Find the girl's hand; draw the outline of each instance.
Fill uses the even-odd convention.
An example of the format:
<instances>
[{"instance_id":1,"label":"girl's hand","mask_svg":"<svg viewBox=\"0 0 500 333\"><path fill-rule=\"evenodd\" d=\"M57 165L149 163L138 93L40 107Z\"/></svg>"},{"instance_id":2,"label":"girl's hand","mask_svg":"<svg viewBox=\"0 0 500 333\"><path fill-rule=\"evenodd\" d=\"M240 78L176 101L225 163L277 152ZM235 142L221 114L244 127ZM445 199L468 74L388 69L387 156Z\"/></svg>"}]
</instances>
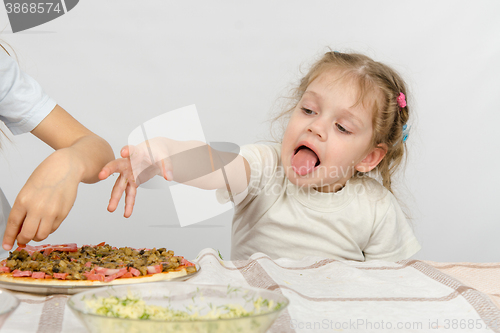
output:
<instances>
[{"instance_id":1,"label":"girl's hand","mask_svg":"<svg viewBox=\"0 0 500 333\"><path fill-rule=\"evenodd\" d=\"M125 206L124 217L129 218L133 211L138 186L157 175L161 175L167 180L172 180L172 175L171 164L168 157L168 148L160 137L142 143L136 146L125 146L121 151L122 158L110 162L98 173L101 180L108 178L112 173L120 173L120 174L113 187L108 207L108 211L113 212L115 211L124 191L125 193Z\"/></svg>"},{"instance_id":2,"label":"girl's hand","mask_svg":"<svg viewBox=\"0 0 500 333\"><path fill-rule=\"evenodd\" d=\"M128 218L131 216L135 202L135 198L138 186L134 179L131 164L129 158L120 158L106 164L99 174L99 178L103 180L107 178L112 174L116 172L120 173L120 174L113 187L110 200L108 206L108 211L113 212L115 211L122 196L123 192L125 192L125 208L124 217Z\"/></svg>"},{"instance_id":3,"label":"girl's hand","mask_svg":"<svg viewBox=\"0 0 500 333\"><path fill-rule=\"evenodd\" d=\"M55 231L66 217L73 205L76 198L78 185L82 177L82 166L75 162L74 152L69 149L62 149L53 153L38 166L29 178L15 200L8 218L4 239L4 247L11 249L17 237L18 244L25 244L32 240L39 241L47 238L49 234Z\"/></svg>"},{"instance_id":4,"label":"girl's hand","mask_svg":"<svg viewBox=\"0 0 500 333\"><path fill-rule=\"evenodd\" d=\"M137 185L144 183L158 174L167 180L172 180L172 168L170 146L171 140L161 137L157 137L143 142L136 146L127 146L122 149L121 154L122 158L129 158L134 179Z\"/></svg>"}]
</instances>

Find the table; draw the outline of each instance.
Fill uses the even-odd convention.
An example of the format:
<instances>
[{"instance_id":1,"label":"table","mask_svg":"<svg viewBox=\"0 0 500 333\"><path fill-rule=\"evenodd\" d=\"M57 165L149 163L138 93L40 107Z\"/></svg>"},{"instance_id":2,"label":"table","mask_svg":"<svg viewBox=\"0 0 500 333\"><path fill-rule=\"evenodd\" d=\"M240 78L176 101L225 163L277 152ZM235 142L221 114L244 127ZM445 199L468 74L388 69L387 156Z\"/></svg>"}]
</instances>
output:
<instances>
[{"instance_id":1,"label":"table","mask_svg":"<svg viewBox=\"0 0 500 333\"><path fill-rule=\"evenodd\" d=\"M274 260L261 253L256 253L247 260L226 261L221 259L214 249L203 249L197 257L201 267L200 272L186 283L227 284L265 288L283 294L290 299L290 305L275 322L268 332L343 332L368 331L385 332L401 330L408 332L444 331L449 332L500 332L500 263L444 263L428 261L410 260L395 262L376 261L366 262L343 261L314 257L308 257L301 260L282 259ZM87 331L67 306L68 295L44 296L13 292L21 301L21 306L4 322L0 322L0 333L37 332L60 332L83 333Z\"/></svg>"}]
</instances>

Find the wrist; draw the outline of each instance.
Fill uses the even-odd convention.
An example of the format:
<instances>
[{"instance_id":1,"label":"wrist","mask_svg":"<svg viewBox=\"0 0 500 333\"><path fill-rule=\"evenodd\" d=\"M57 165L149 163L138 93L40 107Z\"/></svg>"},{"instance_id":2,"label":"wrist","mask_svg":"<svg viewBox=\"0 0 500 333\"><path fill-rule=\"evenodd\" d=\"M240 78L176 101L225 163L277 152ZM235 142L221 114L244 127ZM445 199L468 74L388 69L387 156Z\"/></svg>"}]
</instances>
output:
<instances>
[{"instance_id":1,"label":"wrist","mask_svg":"<svg viewBox=\"0 0 500 333\"><path fill-rule=\"evenodd\" d=\"M58 168L62 168L61 172L66 172L66 174L74 180L78 182L82 182L85 178L86 170L86 164L81 155L76 151L70 147L66 148L62 148L55 151L45 160L58 166Z\"/></svg>"}]
</instances>

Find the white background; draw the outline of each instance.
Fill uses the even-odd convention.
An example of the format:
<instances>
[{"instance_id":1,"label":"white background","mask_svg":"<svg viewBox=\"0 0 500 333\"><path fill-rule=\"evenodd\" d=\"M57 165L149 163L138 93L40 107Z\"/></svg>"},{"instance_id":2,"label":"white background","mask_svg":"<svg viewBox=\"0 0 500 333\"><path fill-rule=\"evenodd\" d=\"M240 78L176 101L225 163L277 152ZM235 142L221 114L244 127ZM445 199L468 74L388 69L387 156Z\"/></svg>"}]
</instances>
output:
<instances>
[{"instance_id":1,"label":"white background","mask_svg":"<svg viewBox=\"0 0 500 333\"><path fill-rule=\"evenodd\" d=\"M328 49L360 52L393 66L407 81L411 94L408 98L413 114L409 162L397 194L410 213L416 234L423 248L415 258L437 261L498 261L500 250L499 158L500 138L500 83L500 1L262 1L240 2L218 1L178 1L82 0L75 8L60 18L24 32L12 34L4 7L0 11L0 37L15 49L21 68L35 78L54 99L82 123L109 142L117 155L133 129L154 116L195 103L208 141L229 141L240 145L271 138L267 121L310 63ZM62 226L44 243L75 242L81 244L93 244L104 241L117 246L166 247L193 259L205 246L219 249L225 258L229 258L231 211L202 223L181 228L168 190L140 189L133 216L128 219L123 218L123 203L113 215L106 210L110 192L115 178L93 185L81 185L74 207ZM34 168L51 152L50 148L30 134L1 139L0 184L11 204Z\"/></svg>"}]
</instances>

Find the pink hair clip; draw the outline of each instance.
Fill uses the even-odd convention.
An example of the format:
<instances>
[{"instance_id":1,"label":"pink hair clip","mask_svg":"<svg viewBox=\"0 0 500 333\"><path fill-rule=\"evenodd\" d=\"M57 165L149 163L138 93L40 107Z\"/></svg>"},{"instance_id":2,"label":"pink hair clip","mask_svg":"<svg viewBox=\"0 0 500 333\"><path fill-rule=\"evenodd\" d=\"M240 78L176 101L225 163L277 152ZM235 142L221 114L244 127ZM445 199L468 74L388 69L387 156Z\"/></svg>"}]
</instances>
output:
<instances>
[{"instance_id":1,"label":"pink hair clip","mask_svg":"<svg viewBox=\"0 0 500 333\"><path fill-rule=\"evenodd\" d=\"M397 98L397 103L400 108L402 108L406 107L407 103L406 105L406 101L405 96L401 91L399 95Z\"/></svg>"}]
</instances>

